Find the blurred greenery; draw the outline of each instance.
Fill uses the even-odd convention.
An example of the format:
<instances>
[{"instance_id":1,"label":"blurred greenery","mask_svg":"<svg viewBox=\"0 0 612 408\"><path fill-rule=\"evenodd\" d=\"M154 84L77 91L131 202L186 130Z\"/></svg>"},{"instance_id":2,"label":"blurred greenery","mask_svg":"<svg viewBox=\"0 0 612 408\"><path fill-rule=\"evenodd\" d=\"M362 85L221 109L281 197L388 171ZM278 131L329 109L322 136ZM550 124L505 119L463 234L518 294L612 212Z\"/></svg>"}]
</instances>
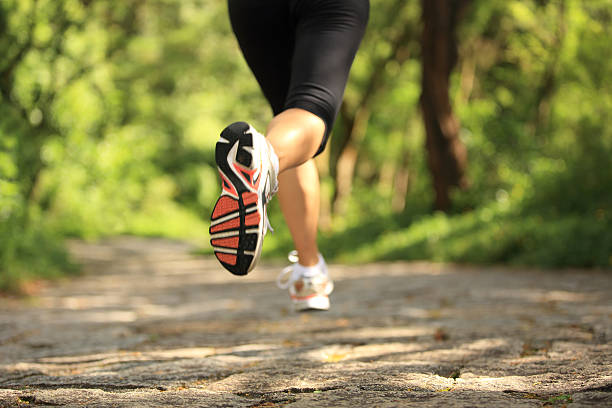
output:
<instances>
[{"instance_id":1,"label":"blurred greenery","mask_svg":"<svg viewBox=\"0 0 612 408\"><path fill-rule=\"evenodd\" d=\"M468 151L470 189L453 193L453 209L447 214L432 211L433 192L424 153L424 133L418 103L420 92L419 36L421 15L418 2L372 0L371 21L346 91L347 107L354 106L372 81L374 67L405 27L413 27L402 59L387 59L374 95L365 138L360 142L352 192L344 211L333 213L335 162L343 143L342 120L338 120L328 151L317 159L321 170L323 191L321 249L328 258L349 262L402 259L517 264L562 267L610 267L612 263L612 129L610 125L612 74L612 3L608 0L474 0L459 29L459 63L453 74L450 91ZM215 0L0 0L0 213L0 290L17 290L22 282L37 276L46 278L76 271L66 255L63 242L66 237L89 239L120 234L173 237L193 240L208 251L207 219L220 189L212 153L218 133L230 121L247 120L262 130L272 115L242 57L230 29L225 3ZM280 256L293 247L276 202L270 210L277 233L266 238L265 256Z\"/></svg>"}]
</instances>

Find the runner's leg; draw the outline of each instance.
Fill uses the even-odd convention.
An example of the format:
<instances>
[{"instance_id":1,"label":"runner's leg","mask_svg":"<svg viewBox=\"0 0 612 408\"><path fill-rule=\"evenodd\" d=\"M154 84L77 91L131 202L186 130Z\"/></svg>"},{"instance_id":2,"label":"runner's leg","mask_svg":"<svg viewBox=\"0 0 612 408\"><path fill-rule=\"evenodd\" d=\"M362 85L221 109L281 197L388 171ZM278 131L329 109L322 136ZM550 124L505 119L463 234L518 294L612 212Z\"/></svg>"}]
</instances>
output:
<instances>
[{"instance_id":1,"label":"runner's leg","mask_svg":"<svg viewBox=\"0 0 612 408\"><path fill-rule=\"evenodd\" d=\"M283 185L278 192L279 203L293 239L294 245L299 257L299 263L304 266L312 266L317 264L319 251L317 245L317 232L320 204L319 181L318 170L312 159L297 167L287 170L279 176L279 185Z\"/></svg>"},{"instance_id":2,"label":"runner's leg","mask_svg":"<svg viewBox=\"0 0 612 408\"><path fill-rule=\"evenodd\" d=\"M318 263L317 231L320 203L320 189L317 169L312 157L323 150L340 105L353 59L365 30L369 11L369 2L365 0L312 0L308 2L293 0L291 4L291 12L296 22L295 45L290 85L286 103L286 110L274 118L268 129L267 136L279 156L281 172L279 179L279 199L282 211L292 236L299 258L299 263L305 266L312 266Z\"/></svg>"},{"instance_id":3,"label":"runner's leg","mask_svg":"<svg viewBox=\"0 0 612 408\"><path fill-rule=\"evenodd\" d=\"M258 81L275 114L267 129L266 136L279 158L279 198L283 212L302 262L306 265L317 261L316 230L320 203L318 175L312 157L322 151L339 108L351 65L367 23L369 4L367 0L311 0L307 2L299 0L271 0L265 1L229 0L230 15L233 27L246 60ZM278 105L282 96L283 106Z\"/></svg>"}]
</instances>

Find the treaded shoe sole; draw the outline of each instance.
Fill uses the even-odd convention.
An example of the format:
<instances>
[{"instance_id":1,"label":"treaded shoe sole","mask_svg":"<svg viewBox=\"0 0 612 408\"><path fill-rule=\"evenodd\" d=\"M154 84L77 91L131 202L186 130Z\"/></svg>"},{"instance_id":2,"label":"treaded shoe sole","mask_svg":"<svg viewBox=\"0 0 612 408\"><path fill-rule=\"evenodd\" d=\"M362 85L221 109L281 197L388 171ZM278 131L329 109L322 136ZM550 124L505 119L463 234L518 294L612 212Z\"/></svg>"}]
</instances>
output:
<instances>
[{"instance_id":1,"label":"treaded shoe sole","mask_svg":"<svg viewBox=\"0 0 612 408\"><path fill-rule=\"evenodd\" d=\"M246 122L237 122L230 125L222 131L221 136L216 145L215 157L222 182L222 192L213 209L209 231L215 255L223 267L233 274L238 275L245 275L253 269L259 257L264 233L263 207L262 200L256 191L263 175L255 175L257 169L252 169L252 159L253 135L247 131L252 128Z\"/></svg>"}]
</instances>

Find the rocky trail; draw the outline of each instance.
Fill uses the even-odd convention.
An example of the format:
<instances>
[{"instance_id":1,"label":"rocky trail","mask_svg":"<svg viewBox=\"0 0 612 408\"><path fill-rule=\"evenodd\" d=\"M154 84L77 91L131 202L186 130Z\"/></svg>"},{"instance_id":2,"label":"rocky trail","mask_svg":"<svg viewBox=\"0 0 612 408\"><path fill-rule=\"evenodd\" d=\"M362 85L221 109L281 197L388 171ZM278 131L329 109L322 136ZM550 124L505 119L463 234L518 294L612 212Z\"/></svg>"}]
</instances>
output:
<instances>
[{"instance_id":1,"label":"rocky trail","mask_svg":"<svg viewBox=\"0 0 612 408\"><path fill-rule=\"evenodd\" d=\"M299 314L291 312L288 295L273 283L284 264L263 264L247 277L239 278L224 272L213 258L193 255L189 244L157 239L119 238L95 244L74 242L70 249L86 270L85 276L49 284L34 297L24 299L0 298L0 407L79 406L323 407L344 406L390 407L545 406L592 407L612 406L612 274L608 271L553 271L513 268L456 266L425 263L385 263L356 266L330 265L336 285L330 312Z\"/></svg>"}]
</instances>

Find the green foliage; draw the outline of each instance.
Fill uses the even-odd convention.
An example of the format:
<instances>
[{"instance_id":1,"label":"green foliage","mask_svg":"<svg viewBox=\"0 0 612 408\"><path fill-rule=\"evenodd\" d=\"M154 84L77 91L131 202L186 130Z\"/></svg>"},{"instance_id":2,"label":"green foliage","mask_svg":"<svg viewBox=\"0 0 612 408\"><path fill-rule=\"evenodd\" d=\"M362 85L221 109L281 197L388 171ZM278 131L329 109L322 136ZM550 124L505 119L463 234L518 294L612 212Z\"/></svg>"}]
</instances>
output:
<instances>
[{"instance_id":1,"label":"green foliage","mask_svg":"<svg viewBox=\"0 0 612 408\"><path fill-rule=\"evenodd\" d=\"M10 292L17 293L22 290L22 284L32 279L50 279L77 273L79 268L69 259L62 240L51 230L43 225L39 215L29 214L35 220L30 227L24 230L23 221L16 217L9 220L0 218L0 239L2 243L0 247L0 292Z\"/></svg>"},{"instance_id":2,"label":"green foliage","mask_svg":"<svg viewBox=\"0 0 612 408\"><path fill-rule=\"evenodd\" d=\"M612 205L612 172L610 166L612 135L607 118L612 107L610 83L604 79L612 75L612 51L604 45L610 32L611 6L605 2L557 1L519 1L493 2L475 1L460 28L460 62L453 79L455 109L462 123L462 139L468 148L470 190L454 194L455 209L449 214L431 214L432 194L424 158L423 137L418 110L419 61L409 60L400 67L390 66L394 88L385 92L371 116L366 139L360 151L356 182L348 214L333 223L332 230L322 234L321 246L326 254L347 262L363 262L371 260L419 259L487 263L509 263L561 267L565 266L610 267L612 263L611 209ZM391 204L396 198L396 180L403 165L410 176L408 192L403 210L393 209ZM289 236L282 231L266 247L280 255L291 247ZM348 95L359 95L368 84L359 70L349 87ZM369 31L384 24L384 17L374 14ZM365 38L364 51L374 46L369 41L381 41L381 35ZM370 63L374 50L359 56L357 63ZM407 7L403 21L415 21Z\"/></svg>"},{"instance_id":3,"label":"green foliage","mask_svg":"<svg viewBox=\"0 0 612 408\"><path fill-rule=\"evenodd\" d=\"M573 401L572 396L568 394L563 394L561 395L549 397L548 399L543 399L544 401L544 406L553 406L560 405L565 406L565 404L574 402Z\"/></svg>"},{"instance_id":4,"label":"green foliage","mask_svg":"<svg viewBox=\"0 0 612 408\"><path fill-rule=\"evenodd\" d=\"M475 0L460 26L460 59L450 84L455 111L462 124L462 139L469 151L470 190L454 194L455 207L449 215L431 213L432 189L423 147L423 133L418 105L420 93L419 33L421 28L419 2L374 0L369 28L356 61L346 93L347 106L357 106L371 85L376 67L381 67L370 105L366 136L361 142L353 192L346 215L334 216L320 240L325 254L341 260L361 262L374 259L427 259L472 262L501 262L555 266L611 266L612 134L608 120L612 105L611 7L609 2L519 0L503 1ZM52 275L68 265L60 244L65 236L89 238L117 234L161 235L207 241L207 219L220 189L212 151L219 131L229 122L246 119L262 130L272 115L233 38L224 1L202 0L103 1L99 0L0 0L0 199L0 286L7 288L34 274ZM332 164L345 141L333 136L327 153L319 159L323 173L322 185L325 203L331 201L334 189ZM276 204L270 210L278 232L265 240L266 256L283 255L292 245ZM394 40L406 38L399 53L389 59Z\"/></svg>"},{"instance_id":5,"label":"green foliage","mask_svg":"<svg viewBox=\"0 0 612 408\"><path fill-rule=\"evenodd\" d=\"M357 264L378 260L432 260L442 262L459 262L493 264L530 265L548 267L592 267L609 268L612 263L612 236L609 231L612 227L612 216L602 212L587 216L578 215L550 216L524 213L502 202L462 214L448 215L442 213L406 216L401 214L371 217L366 220L356 217L344 226L322 234L320 244L328 258L338 261ZM272 237L265 239L266 256L281 257L292 249L288 231L282 227Z\"/></svg>"}]
</instances>

